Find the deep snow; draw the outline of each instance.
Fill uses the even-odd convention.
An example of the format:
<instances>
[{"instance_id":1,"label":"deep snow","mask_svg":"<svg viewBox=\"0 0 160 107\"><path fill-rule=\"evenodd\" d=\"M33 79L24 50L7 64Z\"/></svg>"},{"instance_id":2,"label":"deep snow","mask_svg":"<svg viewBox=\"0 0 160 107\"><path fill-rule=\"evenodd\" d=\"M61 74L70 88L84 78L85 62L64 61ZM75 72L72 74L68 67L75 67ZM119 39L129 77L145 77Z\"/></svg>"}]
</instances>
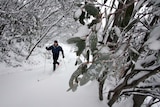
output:
<instances>
[{"instance_id":1,"label":"deep snow","mask_svg":"<svg viewBox=\"0 0 160 107\"><path fill-rule=\"evenodd\" d=\"M76 58L75 54L70 46L62 44L61 44L64 49L65 54L65 58L64 59L60 58L62 57L61 55L59 60L61 64L60 65L55 72L52 72L52 59L47 59L51 54L44 55L49 52L46 52L45 49L37 49L36 52L38 53L34 53L27 62L23 63L23 66L21 67L16 68L8 67L4 64L0 64L1 69L0 70L0 107L106 107L106 105L98 100L98 90L96 85L97 85L96 81L91 82L81 88L80 86L76 92L67 92L68 87L69 89L68 82L70 77L73 72L75 71L76 67L74 65Z\"/></svg>"},{"instance_id":2,"label":"deep snow","mask_svg":"<svg viewBox=\"0 0 160 107\"><path fill-rule=\"evenodd\" d=\"M106 100L102 102L98 100L98 83L95 81L90 82L86 85L84 86L78 87L77 91L73 92L72 91L66 92L69 87L68 83L71 76L74 71L76 70L77 66L74 66L75 62L77 58L75 52L74 54L74 49L72 46L64 44L60 44L63 48L65 53L65 57L63 60L61 54L59 59L60 65L55 72L52 72L52 57L51 53L46 51L45 48L37 48L36 50L33 54L28 61L22 63L22 67L14 68L1 63L0 66L0 107L108 107L106 103L108 102ZM131 98L127 99L125 99L121 102L118 102L113 105L113 107L132 107L133 102ZM107 89L110 89L110 83L107 84ZM159 107L159 104L156 104L152 107ZM141 106L145 107L145 104Z\"/></svg>"}]
</instances>

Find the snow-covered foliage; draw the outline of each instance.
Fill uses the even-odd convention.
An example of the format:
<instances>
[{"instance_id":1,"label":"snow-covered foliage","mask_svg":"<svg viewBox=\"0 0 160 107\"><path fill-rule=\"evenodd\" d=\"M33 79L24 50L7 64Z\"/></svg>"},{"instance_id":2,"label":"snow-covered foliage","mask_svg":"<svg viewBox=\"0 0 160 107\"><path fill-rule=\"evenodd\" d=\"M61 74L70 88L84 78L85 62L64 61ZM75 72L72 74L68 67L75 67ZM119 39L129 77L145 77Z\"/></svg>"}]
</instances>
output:
<instances>
[{"instance_id":1,"label":"snow-covered foliage","mask_svg":"<svg viewBox=\"0 0 160 107\"><path fill-rule=\"evenodd\" d=\"M160 99L160 86L158 81L160 81L160 72L159 74L160 66L160 32L159 34L160 26L160 1L158 0L109 0L111 1L105 0L102 2L95 1L91 1L81 3L79 9L75 13L75 19L84 26L79 28L77 33L74 35L75 37L68 40L69 43L82 44L80 45L75 45L78 46L77 53L78 56L84 56L85 60L83 62L73 74L69 82L70 84L70 88L74 91L80 85L85 85L89 80L97 79L99 83L99 99L103 101L103 97L107 97L108 101L108 105L111 106L117 101L122 101L118 99L120 99L125 96L125 97L133 95L133 97L128 98L134 102L132 107L140 107L143 102L147 96L154 98L153 103ZM108 81L112 81L113 86L108 89ZM103 94L104 92L109 94ZM139 99L139 101L136 100Z\"/></svg>"}]
</instances>

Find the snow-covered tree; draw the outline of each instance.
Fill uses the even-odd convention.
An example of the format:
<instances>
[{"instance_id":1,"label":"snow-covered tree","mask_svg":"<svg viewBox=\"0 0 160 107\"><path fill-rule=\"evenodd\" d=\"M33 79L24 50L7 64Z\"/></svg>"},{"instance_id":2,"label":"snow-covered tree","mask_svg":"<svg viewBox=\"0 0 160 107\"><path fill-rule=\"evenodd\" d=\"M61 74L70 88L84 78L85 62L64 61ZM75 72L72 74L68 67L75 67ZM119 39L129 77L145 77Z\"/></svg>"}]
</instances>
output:
<instances>
[{"instance_id":1,"label":"snow-covered tree","mask_svg":"<svg viewBox=\"0 0 160 107\"><path fill-rule=\"evenodd\" d=\"M59 0L1 0L0 3L0 54L1 52L0 57L1 57L0 61L4 61L10 64L11 60L23 61L26 57L27 60L31 54L35 48L35 47L39 45L40 46L44 44L39 44L42 40L46 41L50 38L54 37L53 33L57 32L57 33L62 31L63 29L64 31L69 27L66 27L70 24L71 20L71 16L69 13L73 12L70 10L74 7L73 1ZM45 40L43 39L47 36L48 36Z\"/></svg>"},{"instance_id":2,"label":"snow-covered tree","mask_svg":"<svg viewBox=\"0 0 160 107\"><path fill-rule=\"evenodd\" d=\"M78 68L71 77L69 82L70 90L75 91L79 85L85 85L88 81L96 79L99 83L99 99L102 100L104 96L107 100L110 107L117 101L119 101L123 97L132 97L134 102L133 107L140 107L144 101L147 96L151 96L153 101L148 104L148 107L155 103L159 102L160 96L160 83L159 85L160 77L160 32L159 34L160 26L160 0L105 0L99 1L93 0L89 0L78 4L79 8L74 15L75 20L82 24L77 30L77 33L73 34L76 36L68 40L68 43L74 43L77 47L76 52L77 56L82 56L87 60L83 61L79 58L77 59L76 64L80 64ZM106 90L108 94L103 94Z\"/></svg>"}]
</instances>

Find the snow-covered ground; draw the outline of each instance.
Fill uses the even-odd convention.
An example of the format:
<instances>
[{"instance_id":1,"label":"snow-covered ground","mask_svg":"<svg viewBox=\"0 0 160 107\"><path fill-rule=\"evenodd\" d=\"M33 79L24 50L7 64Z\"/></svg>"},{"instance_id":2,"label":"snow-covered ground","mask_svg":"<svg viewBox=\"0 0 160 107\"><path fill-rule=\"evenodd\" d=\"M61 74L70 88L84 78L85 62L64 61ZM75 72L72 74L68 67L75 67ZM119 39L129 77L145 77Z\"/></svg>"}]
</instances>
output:
<instances>
[{"instance_id":1,"label":"snow-covered ground","mask_svg":"<svg viewBox=\"0 0 160 107\"><path fill-rule=\"evenodd\" d=\"M59 60L60 64L55 72L52 71L52 54L49 52L44 49L46 48L37 48L35 52L33 54L28 61L22 63L22 67L12 68L14 67L9 67L4 64L1 63L0 66L0 107L108 107L106 103L107 103L107 101L101 102L98 98L98 85L96 81L93 81L84 86L78 87L77 91L73 92L72 91L66 92L69 87L68 83L71 76L74 71L76 70L77 66L74 66L76 60L76 56L74 52L73 53L74 49L72 46L64 44L59 44L63 47L65 54L65 58L63 59L61 53ZM133 103L131 98L127 100L125 99L124 101L115 103L112 107L132 107ZM152 107L160 107L157 104ZM110 86L108 83L107 87L109 88ZM145 107L145 105L141 106Z\"/></svg>"},{"instance_id":2,"label":"snow-covered ground","mask_svg":"<svg viewBox=\"0 0 160 107\"><path fill-rule=\"evenodd\" d=\"M81 88L80 86L76 92L67 92L68 87L69 88L68 84L71 74L75 71L76 67L74 65L76 58L75 53L73 53L72 48L72 47L67 45L61 44L64 49L65 54L65 58L64 59L60 58L62 57L61 55L59 60L61 64L60 65L55 72L52 72L52 58L48 59L48 54L46 55L43 53L48 53L43 49L37 49L36 53L35 53L30 57L29 61L24 63L22 67L15 68L9 67L8 67L4 64L0 64L1 69L0 70L0 107L106 107L106 105L98 100L98 90L96 85L97 85L96 81L91 82Z\"/></svg>"}]
</instances>

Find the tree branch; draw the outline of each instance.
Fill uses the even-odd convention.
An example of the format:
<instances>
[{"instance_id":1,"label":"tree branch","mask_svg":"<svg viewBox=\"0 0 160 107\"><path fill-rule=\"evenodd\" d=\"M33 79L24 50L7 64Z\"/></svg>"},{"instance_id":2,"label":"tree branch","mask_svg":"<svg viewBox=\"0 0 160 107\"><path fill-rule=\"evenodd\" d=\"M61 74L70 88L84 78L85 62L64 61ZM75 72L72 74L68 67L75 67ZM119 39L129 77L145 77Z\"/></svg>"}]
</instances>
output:
<instances>
[{"instance_id":1,"label":"tree branch","mask_svg":"<svg viewBox=\"0 0 160 107\"><path fill-rule=\"evenodd\" d=\"M49 27L48 29L43 35L37 42L33 47L30 52L28 56L26 58L27 61L28 59L38 44L46 37L48 33L52 28L53 27L59 22L63 19L64 16L61 17L61 18L57 20L54 24Z\"/></svg>"},{"instance_id":2,"label":"tree branch","mask_svg":"<svg viewBox=\"0 0 160 107\"><path fill-rule=\"evenodd\" d=\"M149 77L156 74L156 73L160 72L160 66L158 66L158 67L152 70L148 73L136 80L129 84L127 84L127 82L130 78L131 77L137 72L139 71L134 70L129 74L128 74L124 80L124 82L122 83L113 90L109 91L109 93L108 97L112 96L111 95L111 93L115 92L114 93L111 99L108 103L109 106L112 106L116 100L117 100L120 95L122 91L122 90L135 87L137 85L141 82L148 78Z\"/></svg>"},{"instance_id":3,"label":"tree branch","mask_svg":"<svg viewBox=\"0 0 160 107\"><path fill-rule=\"evenodd\" d=\"M36 47L47 35L50 30L58 23L64 18L66 14L68 14L70 10L73 6L73 3L71 6L64 15L59 18L54 24L50 26L46 32L45 32L41 38L39 38L39 39L35 45L34 45L29 54L26 58L26 60L28 60L30 56Z\"/></svg>"},{"instance_id":4,"label":"tree branch","mask_svg":"<svg viewBox=\"0 0 160 107\"><path fill-rule=\"evenodd\" d=\"M48 15L43 19L42 20L44 21L55 13L58 12L59 8L55 10Z\"/></svg>"},{"instance_id":5,"label":"tree branch","mask_svg":"<svg viewBox=\"0 0 160 107\"><path fill-rule=\"evenodd\" d=\"M129 94L133 93L131 94L135 94L147 96L152 96L153 98L160 99L160 94L156 94L152 92L154 91L150 90L146 90L142 89L143 90L137 90L127 91L123 91L121 95Z\"/></svg>"}]
</instances>

